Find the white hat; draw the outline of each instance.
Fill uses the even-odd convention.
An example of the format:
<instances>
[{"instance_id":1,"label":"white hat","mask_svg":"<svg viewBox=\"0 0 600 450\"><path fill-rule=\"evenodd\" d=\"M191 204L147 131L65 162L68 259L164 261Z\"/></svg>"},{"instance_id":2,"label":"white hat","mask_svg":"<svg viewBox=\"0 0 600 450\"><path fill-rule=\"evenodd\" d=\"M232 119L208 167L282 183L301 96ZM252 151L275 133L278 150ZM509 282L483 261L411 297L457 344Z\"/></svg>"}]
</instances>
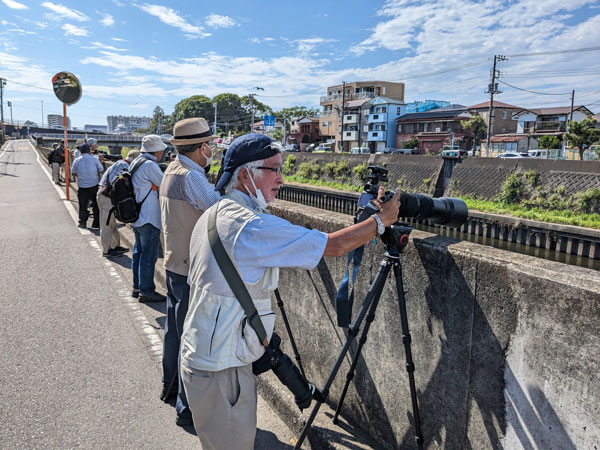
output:
<instances>
[{"instance_id":1,"label":"white hat","mask_svg":"<svg viewBox=\"0 0 600 450\"><path fill-rule=\"evenodd\" d=\"M94 138L88 138L86 142L89 146L93 145L97 144L97 140Z\"/></svg>"},{"instance_id":2,"label":"white hat","mask_svg":"<svg viewBox=\"0 0 600 450\"><path fill-rule=\"evenodd\" d=\"M159 152L168 147L164 143L159 135L151 134L152 135L147 135L142 138L142 142L140 152L146 153L150 153Z\"/></svg>"}]
</instances>

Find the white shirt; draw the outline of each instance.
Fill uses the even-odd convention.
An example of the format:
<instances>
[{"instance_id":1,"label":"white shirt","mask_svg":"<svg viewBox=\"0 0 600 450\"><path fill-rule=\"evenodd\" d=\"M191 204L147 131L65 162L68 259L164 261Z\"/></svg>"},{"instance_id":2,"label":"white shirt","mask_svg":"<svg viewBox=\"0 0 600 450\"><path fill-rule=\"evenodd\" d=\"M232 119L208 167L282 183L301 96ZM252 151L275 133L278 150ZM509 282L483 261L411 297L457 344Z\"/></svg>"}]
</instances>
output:
<instances>
[{"instance_id":1,"label":"white shirt","mask_svg":"<svg viewBox=\"0 0 600 450\"><path fill-rule=\"evenodd\" d=\"M158 188L164 175L156 162L156 157L150 153L143 153L137 158L142 158L146 160L134 173L132 179L136 200L139 204L148 195L145 201L143 202L138 220L131 225L135 227L140 227L149 223L158 229L162 229L160 205L159 203ZM130 164L133 165L137 159Z\"/></svg>"},{"instance_id":2,"label":"white shirt","mask_svg":"<svg viewBox=\"0 0 600 450\"><path fill-rule=\"evenodd\" d=\"M91 155L88 153L84 153L80 157L76 158L73 164L72 171L73 174L77 175L77 183L79 188L88 188L97 186L100 178L100 176L104 169L101 163Z\"/></svg>"}]
</instances>

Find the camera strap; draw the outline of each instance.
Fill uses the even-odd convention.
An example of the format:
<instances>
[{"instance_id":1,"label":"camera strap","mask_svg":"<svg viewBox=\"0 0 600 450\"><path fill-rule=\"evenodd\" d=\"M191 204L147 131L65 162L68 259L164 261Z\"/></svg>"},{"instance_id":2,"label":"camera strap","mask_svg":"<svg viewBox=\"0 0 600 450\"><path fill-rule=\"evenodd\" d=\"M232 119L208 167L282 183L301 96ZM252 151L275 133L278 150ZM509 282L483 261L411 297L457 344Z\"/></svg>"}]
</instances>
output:
<instances>
[{"instance_id":1,"label":"camera strap","mask_svg":"<svg viewBox=\"0 0 600 450\"><path fill-rule=\"evenodd\" d=\"M264 347L268 347L268 338L261 319L257 311L253 301L241 277L226 251L220 239L216 226L216 220L219 203L210 209L208 219L208 237L211 248L220 269L233 293L244 310L250 324L255 331L260 341Z\"/></svg>"},{"instance_id":2,"label":"camera strap","mask_svg":"<svg viewBox=\"0 0 600 450\"><path fill-rule=\"evenodd\" d=\"M336 295L336 304L337 322L339 327L348 327L350 323L351 319L354 296L354 289L355 283L359 270L364 252L364 245L363 245L348 253L346 272L341 282ZM353 264L352 275L352 289L350 295L348 295L349 275L350 265Z\"/></svg>"}]
</instances>

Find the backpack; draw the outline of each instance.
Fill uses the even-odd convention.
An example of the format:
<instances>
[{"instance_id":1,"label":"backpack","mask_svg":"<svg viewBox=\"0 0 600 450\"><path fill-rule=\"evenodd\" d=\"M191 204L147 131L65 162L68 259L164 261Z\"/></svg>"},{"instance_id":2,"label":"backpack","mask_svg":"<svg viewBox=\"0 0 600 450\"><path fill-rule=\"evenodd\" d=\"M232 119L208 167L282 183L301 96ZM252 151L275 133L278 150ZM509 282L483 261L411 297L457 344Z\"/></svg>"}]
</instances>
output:
<instances>
[{"instance_id":1,"label":"backpack","mask_svg":"<svg viewBox=\"0 0 600 450\"><path fill-rule=\"evenodd\" d=\"M125 223L132 223L138 220L142 205L152 190L152 187L140 203L136 202L134 188L132 181L132 177L136 170L144 164L147 160L144 158L139 158L132 163L128 170L122 170L113 181L112 183L107 183L108 188L107 193L111 201L112 207L108 215L106 224L108 225L113 212L116 220Z\"/></svg>"}]
</instances>

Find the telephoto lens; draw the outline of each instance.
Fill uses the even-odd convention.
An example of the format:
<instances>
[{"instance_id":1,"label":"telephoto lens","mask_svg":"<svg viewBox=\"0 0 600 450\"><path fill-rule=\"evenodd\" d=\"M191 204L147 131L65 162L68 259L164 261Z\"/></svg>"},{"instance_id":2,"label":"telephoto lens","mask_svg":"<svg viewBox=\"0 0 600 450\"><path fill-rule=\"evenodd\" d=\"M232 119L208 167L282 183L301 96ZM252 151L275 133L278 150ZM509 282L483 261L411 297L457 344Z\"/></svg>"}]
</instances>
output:
<instances>
[{"instance_id":1,"label":"telephoto lens","mask_svg":"<svg viewBox=\"0 0 600 450\"><path fill-rule=\"evenodd\" d=\"M431 220L435 223L449 227L456 228L462 225L466 220L468 216L468 209L465 202L461 199L446 197L434 198L421 194L410 194L403 191L399 200L401 204L399 212L399 217L408 217L415 218L419 220Z\"/></svg>"}]
</instances>

